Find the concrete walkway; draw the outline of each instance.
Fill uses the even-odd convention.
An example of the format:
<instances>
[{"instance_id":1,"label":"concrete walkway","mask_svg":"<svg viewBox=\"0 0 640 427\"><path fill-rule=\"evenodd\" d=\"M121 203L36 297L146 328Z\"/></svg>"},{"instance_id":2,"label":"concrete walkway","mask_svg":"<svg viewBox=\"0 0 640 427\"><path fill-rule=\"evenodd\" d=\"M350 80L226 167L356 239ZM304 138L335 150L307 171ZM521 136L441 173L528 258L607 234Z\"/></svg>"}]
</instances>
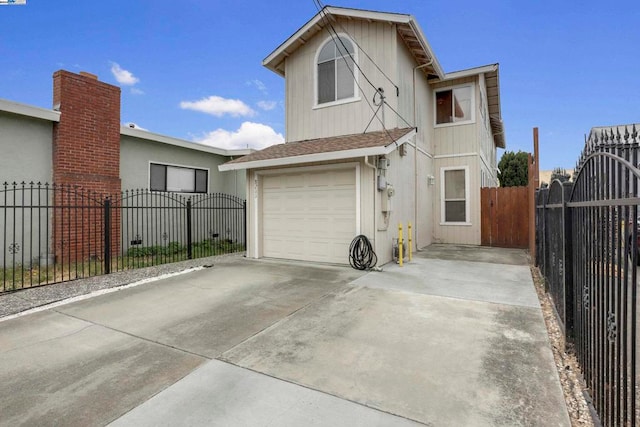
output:
<instances>
[{"instance_id":1,"label":"concrete walkway","mask_svg":"<svg viewBox=\"0 0 640 427\"><path fill-rule=\"evenodd\" d=\"M142 425L299 426L519 425L570 426L541 313L523 251L434 245L401 268L391 264L381 273L362 273L347 268L233 258L222 260L213 267L0 322L0 425L41 424L138 426Z\"/></svg>"}]
</instances>

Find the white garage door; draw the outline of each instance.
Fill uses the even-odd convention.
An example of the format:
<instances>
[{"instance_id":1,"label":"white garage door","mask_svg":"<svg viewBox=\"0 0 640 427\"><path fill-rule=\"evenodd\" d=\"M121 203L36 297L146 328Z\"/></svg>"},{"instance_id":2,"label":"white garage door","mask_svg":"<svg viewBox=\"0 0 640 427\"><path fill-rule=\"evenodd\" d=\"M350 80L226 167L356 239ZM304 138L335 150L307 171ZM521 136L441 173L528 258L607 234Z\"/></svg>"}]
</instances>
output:
<instances>
[{"instance_id":1,"label":"white garage door","mask_svg":"<svg viewBox=\"0 0 640 427\"><path fill-rule=\"evenodd\" d=\"M262 233L263 255L268 257L344 264L348 264L348 251L350 243L356 235L356 202L355 168L347 169L307 171L263 176L262 185Z\"/></svg>"}]
</instances>

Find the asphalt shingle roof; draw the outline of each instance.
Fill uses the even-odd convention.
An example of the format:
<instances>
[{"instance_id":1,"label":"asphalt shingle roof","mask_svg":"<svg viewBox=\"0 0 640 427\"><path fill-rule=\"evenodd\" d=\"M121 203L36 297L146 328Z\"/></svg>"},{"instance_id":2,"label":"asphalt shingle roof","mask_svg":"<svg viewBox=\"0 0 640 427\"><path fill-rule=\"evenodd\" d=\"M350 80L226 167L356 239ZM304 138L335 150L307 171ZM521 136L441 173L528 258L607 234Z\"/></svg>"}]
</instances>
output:
<instances>
[{"instance_id":1,"label":"asphalt shingle roof","mask_svg":"<svg viewBox=\"0 0 640 427\"><path fill-rule=\"evenodd\" d=\"M414 128L396 128L390 130L315 139L290 142L271 146L264 149L236 159L225 164L236 164L240 163L293 157L314 154L334 152L375 147L384 147L394 143L405 135L414 130Z\"/></svg>"}]
</instances>

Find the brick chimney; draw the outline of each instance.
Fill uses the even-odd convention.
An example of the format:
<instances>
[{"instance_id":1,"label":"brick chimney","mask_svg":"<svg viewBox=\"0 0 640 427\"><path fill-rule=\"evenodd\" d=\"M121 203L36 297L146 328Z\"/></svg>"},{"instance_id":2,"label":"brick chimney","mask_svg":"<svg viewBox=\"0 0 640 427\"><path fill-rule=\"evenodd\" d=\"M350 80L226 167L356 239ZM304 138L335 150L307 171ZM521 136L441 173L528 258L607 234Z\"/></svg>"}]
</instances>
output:
<instances>
[{"instance_id":1,"label":"brick chimney","mask_svg":"<svg viewBox=\"0 0 640 427\"><path fill-rule=\"evenodd\" d=\"M62 70L53 74L53 108L61 112L60 121L53 126L53 180L57 187L53 197L57 201L79 200L83 205L96 204L94 209L75 210L69 209L56 210L53 217L54 231L53 240L54 252L57 259L75 261L100 258L104 252L104 239L101 235L103 226L102 203L106 196L114 196L121 191L120 169L120 88L100 81L95 75L84 72L77 74ZM119 244L119 215L113 217L112 244L117 251ZM94 192L93 197L86 197L86 191Z\"/></svg>"},{"instance_id":2,"label":"brick chimney","mask_svg":"<svg viewBox=\"0 0 640 427\"><path fill-rule=\"evenodd\" d=\"M53 179L56 184L72 184L101 193L112 193L120 191L120 88L97 80L97 76L84 72L77 74L61 70L53 74L53 104L55 109L61 112L60 121L54 124L53 135Z\"/></svg>"}]
</instances>

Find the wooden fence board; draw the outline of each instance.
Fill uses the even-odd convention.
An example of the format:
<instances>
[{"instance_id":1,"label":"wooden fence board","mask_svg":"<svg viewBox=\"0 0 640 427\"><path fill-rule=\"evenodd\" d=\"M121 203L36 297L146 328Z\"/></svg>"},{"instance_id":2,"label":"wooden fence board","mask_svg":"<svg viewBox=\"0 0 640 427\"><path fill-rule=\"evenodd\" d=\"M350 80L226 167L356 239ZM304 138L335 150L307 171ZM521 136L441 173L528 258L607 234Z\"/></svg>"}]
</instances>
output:
<instances>
[{"instance_id":1,"label":"wooden fence board","mask_svg":"<svg viewBox=\"0 0 640 427\"><path fill-rule=\"evenodd\" d=\"M529 200L528 187L502 187L498 188L481 188L481 245L486 246L513 248L529 248Z\"/></svg>"}]
</instances>

